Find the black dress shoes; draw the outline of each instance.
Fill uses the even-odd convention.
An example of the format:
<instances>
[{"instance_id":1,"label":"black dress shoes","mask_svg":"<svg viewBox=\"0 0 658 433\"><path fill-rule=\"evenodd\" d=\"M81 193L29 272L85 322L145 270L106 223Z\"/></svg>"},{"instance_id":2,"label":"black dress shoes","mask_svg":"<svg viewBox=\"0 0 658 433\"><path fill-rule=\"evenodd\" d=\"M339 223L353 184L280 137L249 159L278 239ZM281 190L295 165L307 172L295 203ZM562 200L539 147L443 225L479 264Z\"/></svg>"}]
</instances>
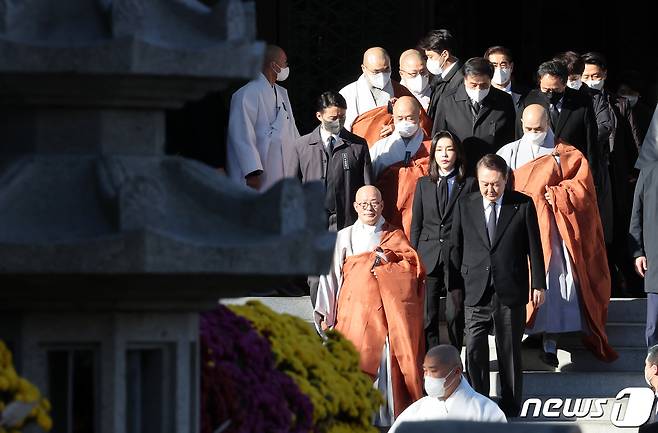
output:
<instances>
[{"instance_id":1,"label":"black dress shoes","mask_svg":"<svg viewBox=\"0 0 658 433\"><path fill-rule=\"evenodd\" d=\"M552 367L557 368L559 365L559 361L557 356L555 353L547 352L542 351L540 354L540 358L543 362Z\"/></svg>"}]
</instances>

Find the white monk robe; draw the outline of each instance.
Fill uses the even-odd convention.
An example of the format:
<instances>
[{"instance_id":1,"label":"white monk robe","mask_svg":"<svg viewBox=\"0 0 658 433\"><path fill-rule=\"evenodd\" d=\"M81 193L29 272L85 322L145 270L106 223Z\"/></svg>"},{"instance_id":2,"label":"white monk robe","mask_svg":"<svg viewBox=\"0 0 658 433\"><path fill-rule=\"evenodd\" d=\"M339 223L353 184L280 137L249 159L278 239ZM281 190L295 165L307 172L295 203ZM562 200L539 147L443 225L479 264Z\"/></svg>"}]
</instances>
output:
<instances>
[{"instance_id":1,"label":"white monk robe","mask_svg":"<svg viewBox=\"0 0 658 433\"><path fill-rule=\"evenodd\" d=\"M370 150L370 154L372 163L374 177L376 180L383 170L392 165L405 160L405 158L412 158L420 148L423 142L424 135L423 130L419 128L414 135L406 139L401 137L396 130L390 135L377 141Z\"/></svg>"},{"instance_id":2,"label":"white monk robe","mask_svg":"<svg viewBox=\"0 0 658 433\"><path fill-rule=\"evenodd\" d=\"M452 395L445 400L441 400L427 396L422 398L414 403L398 416L388 433L394 433L402 423L441 420L453 420L483 422L497 422L506 423L507 419L501 409L491 400L472 389L465 378L461 376L459 385L455 390Z\"/></svg>"},{"instance_id":3,"label":"white monk robe","mask_svg":"<svg viewBox=\"0 0 658 433\"><path fill-rule=\"evenodd\" d=\"M346 117L344 127L350 131L354 120L360 115L375 108L385 106L394 95L392 83L390 79L383 89L374 88L367 79L363 73L357 80L342 88L339 92L345 99L347 104Z\"/></svg>"},{"instance_id":4,"label":"white monk robe","mask_svg":"<svg viewBox=\"0 0 658 433\"><path fill-rule=\"evenodd\" d=\"M539 308L533 328L526 331L530 334L543 333L552 334L582 330L581 316L577 288L577 282L572 260L564 242L559 233L554 217L551 213L551 225L550 236L552 253L546 276L546 286L545 303ZM528 144L521 139L503 146L497 153L506 161L511 170L515 170L538 157L551 154L554 148L554 135L550 127L542 145L537 147ZM556 161L559 165L559 157L555 156Z\"/></svg>"},{"instance_id":5,"label":"white monk robe","mask_svg":"<svg viewBox=\"0 0 658 433\"><path fill-rule=\"evenodd\" d=\"M263 170L261 191L265 190L284 177L283 165L284 155L299 136L286 89L277 84L271 85L263 74L259 73L258 77L236 91L231 97L227 143L227 171L230 178L241 184L246 185L245 176L257 170Z\"/></svg>"},{"instance_id":6,"label":"white monk robe","mask_svg":"<svg viewBox=\"0 0 658 433\"><path fill-rule=\"evenodd\" d=\"M329 274L320 276L316 304L314 312L316 328L320 334L324 334L319 325L318 314L323 315L326 325L332 329L336 322L338 298L343 281L342 271L344 262L347 257L375 250L380 244L382 232L382 227L385 221L381 216L375 226L367 225L358 220L352 225L338 231L334 252ZM374 423L381 426L389 426L393 421L393 398L390 375L391 371L390 348L389 341L387 336L384 346L378 375L373 386L380 391L384 397L385 401L375 418Z\"/></svg>"}]
</instances>

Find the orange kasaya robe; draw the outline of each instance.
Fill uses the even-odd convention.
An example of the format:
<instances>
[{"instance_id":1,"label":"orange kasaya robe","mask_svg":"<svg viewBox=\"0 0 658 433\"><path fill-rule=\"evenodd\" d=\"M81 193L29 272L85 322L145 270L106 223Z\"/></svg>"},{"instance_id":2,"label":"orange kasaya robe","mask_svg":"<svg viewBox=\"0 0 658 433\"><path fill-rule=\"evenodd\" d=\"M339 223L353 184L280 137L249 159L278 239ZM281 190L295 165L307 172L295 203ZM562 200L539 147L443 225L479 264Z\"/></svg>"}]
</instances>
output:
<instances>
[{"instance_id":1,"label":"orange kasaya robe","mask_svg":"<svg viewBox=\"0 0 658 433\"><path fill-rule=\"evenodd\" d=\"M602 228L594 185L589 166L585 157L573 146L561 142L556 145L553 154L559 156L559 166L553 155L547 155L537 158L514 170L514 189L531 197L536 207L543 251L546 267L550 262L551 253L550 230L550 214L554 215L559 232L572 258L577 279L582 314L588 329L583 338L584 345L600 359L609 362L614 361L618 356L614 349L609 345L605 329L610 295L610 277ZM536 311L530 302L527 306L529 327L534 321ZM549 205L545 198L546 184L552 197L553 206Z\"/></svg>"},{"instance_id":2,"label":"orange kasaya robe","mask_svg":"<svg viewBox=\"0 0 658 433\"><path fill-rule=\"evenodd\" d=\"M388 111L387 106L372 109L357 116L352 125L352 132L357 135L363 137L367 142L370 149L377 141L381 139L380 132L383 126L393 124L393 117ZM427 138L431 138L431 132L434 124L425 111L421 107L420 122L420 126ZM402 96L413 96L408 89L400 84L392 81L394 93L394 97L398 98Z\"/></svg>"},{"instance_id":3,"label":"orange kasaya robe","mask_svg":"<svg viewBox=\"0 0 658 433\"><path fill-rule=\"evenodd\" d=\"M429 165L429 152L431 145L431 140L425 140L407 166L401 161L386 168L380 173L375 182L375 186L379 189L382 195L384 206L382 214L385 220L396 226L403 228L405 234L409 239L412 216L412 209L417 180L421 177L428 175Z\"/></svg>"},{"instance_id":4,"label":"orange kasaya robe","mask_svg":"<svg viewBox=\"0 0 658 433\"><path fill-rule=\"evenodd\" d=\"M347 257L343 265L343 282L339 293L335 328L353 343L360 355L360 368L374 379L377 375L386 336L389 336L394 410L396 417L411 404L422 397L423 379L421 372L424 353L423 315L424 307L424 270L418 255L401 231L387 222L383 225L380 246L389 261L373 266L377 257L374 251Z\"/></svg>"}]
</instances>

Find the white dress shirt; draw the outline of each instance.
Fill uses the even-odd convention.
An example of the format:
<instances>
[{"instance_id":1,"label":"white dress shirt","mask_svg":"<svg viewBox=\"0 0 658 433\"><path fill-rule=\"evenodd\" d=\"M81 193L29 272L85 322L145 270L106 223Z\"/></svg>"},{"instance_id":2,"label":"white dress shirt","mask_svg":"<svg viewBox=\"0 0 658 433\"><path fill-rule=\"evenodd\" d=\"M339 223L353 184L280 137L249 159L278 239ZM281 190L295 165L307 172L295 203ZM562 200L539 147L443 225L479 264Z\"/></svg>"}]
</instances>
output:
<instances>
[{"instance_id":1,"label":"white dress shirt","mask_svg":"<svg viewBox=\"0 0 658 433\"><path fill-rule=\"evenodd\" d=\"M491 201L486 198L483 197L483 205L485 213L485 221L488 223L490 216L491 212L491 208L490 205ZM496 221L500 220L499 219L501 208L504 193L495 201L496 203Z\"/></svg>"},{"instance_id":2,"label":"white dress shirt","mask_svg":"<svg viewBox=\"0 0 658 433\"><path fill-rule=\"evenodd\" d=\"M337 134L333 134L330 132L326 130L321 125L320 129L320 133L322 141L326 151L329 152L329 141L330 137L333 137L335 141L334 142L334 148L338 146L340 141L339 142L340 138Z\"/></svg>"}]
</instances>

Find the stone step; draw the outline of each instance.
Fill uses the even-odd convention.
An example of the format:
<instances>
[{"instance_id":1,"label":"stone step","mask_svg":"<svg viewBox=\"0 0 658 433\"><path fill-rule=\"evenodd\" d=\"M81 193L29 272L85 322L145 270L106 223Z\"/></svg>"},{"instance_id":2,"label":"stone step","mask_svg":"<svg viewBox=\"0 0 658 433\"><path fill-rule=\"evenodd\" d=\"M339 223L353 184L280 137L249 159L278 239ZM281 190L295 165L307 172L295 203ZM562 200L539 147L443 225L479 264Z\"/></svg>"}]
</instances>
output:
<instances>
[{"instance_id":1,"label":"stone step","mask_svg":"<svg viewBox=\"0 0 658 433\"><path fill-rule=\"evenodd\" d=\"M608 308L608 323L640 323L644 324L646 321L646 298L612 298Z\"/></svg>"},{"instance_id":2,"label":"stone step","mask_svg":"<svg viewBox=\"0 0 658 433\"><path fill-rule=\"evenodd\" d=\"M606 325L606 332L609 343L613 348L620 347L639 347L646 348L645 331L645 323L615 322L608 322ZM573 348L582 347L581 333L577 332L565 333L560 335L558 345L566 350Z\"/></svg>"}]
</instances>

